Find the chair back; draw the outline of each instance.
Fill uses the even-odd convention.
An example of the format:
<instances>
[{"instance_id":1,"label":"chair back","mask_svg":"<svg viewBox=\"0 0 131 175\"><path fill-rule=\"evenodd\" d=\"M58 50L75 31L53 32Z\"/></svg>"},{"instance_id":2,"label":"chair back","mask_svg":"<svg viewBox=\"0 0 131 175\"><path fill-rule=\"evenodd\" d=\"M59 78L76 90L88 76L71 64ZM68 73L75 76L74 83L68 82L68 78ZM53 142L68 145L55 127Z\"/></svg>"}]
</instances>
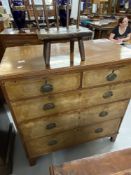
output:
<instances>
[{"instance_id":1,"label":"chair back","mask_svg":"<svg viewBox=\"0 0 131 175\"><path fill-rule=\"evenodd\" d=\"M50 26L50 17L53 16L54 16L55 25L57 28L58 31L59 29L60 23L59 18L60 20L59 14L59 10L61 7L60 2L59 4L60 0L53 0L49 3L48 4L46 0L41 0L41 8L38 8L37 4L36 4L35 0L31 0L30 8L28 8L29 13L30 13L34 16L37 26L37 27L40 31L39 18L39 14L41 14L41 17L43 20L44 25L46 22L46 30L49 30ZM70 7L71 7L70 0L67 0L67 2L63 7L66 11L66 28L69 29ZM77 19L77 23L76 27L79 28L80 18L80 4L81 0L76 0L78 3L78 10ZM72 1L76 2L74 0L71 1L74 2Z\"/></svg>"},{"instance_id":2,"label":"chair back","mask_svg":"<svg viewBox=\"0 0 131 175\"><path fill-rule=\"evenodd\" d=\"M41 4L36 4L35 0L31 0L31 4L28 6L27 10L31 19L33 17L35 19L38 30L39 30L43 27L47 26L46 27L48 30L50 26L50 20L52 24L52 21L55 21L55 11L54 0L50 1L50 3L48 3L44 0L41 0L40 3ZM43 24L41 28L41 25L40 24L41 20Z\"/></svg>"}]
</instances>

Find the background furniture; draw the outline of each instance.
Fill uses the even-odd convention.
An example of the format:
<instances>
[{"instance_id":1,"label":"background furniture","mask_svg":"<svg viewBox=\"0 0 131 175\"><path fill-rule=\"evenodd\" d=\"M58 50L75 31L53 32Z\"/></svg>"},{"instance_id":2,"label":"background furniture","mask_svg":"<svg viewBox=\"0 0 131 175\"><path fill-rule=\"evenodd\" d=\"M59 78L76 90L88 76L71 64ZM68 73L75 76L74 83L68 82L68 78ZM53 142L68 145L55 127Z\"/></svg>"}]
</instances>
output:
<instances>
[{"instance_id":1,"label":"background furniture","mask_svg":"<svg viewBox=\"0 0 131 175\"><path fill-rule=\"evenodd\" d=\"M84 2L85 2L84 13L85 14L92 15L90 14L105 15L112 14L113 12L112 3L114 2L111 0L80 0ZM93 4L97 4L95 5L97 6L96 13L92 13L93 9L92 11L93 5Z\"/></svg>"},{"instance_id":2,"label":"background furniture","mask_svg":"<svg viewBox=\"0 0 131 175\"><path fill-rule=\"evenodd\" d=\"M124 1L120 0L118 1L116 1L116 12L119 13L125 13L125 17L127 12L127 14L131 14L131 1L129 0Z\"/></svg>"},{"instance_id":3,"label":"background furniture","mask_svg":"<svg viewBox=\"0 0 131 175\"><path fill-rule=\"evenodd\" d=\"M0 56L1 56L0 59L1 60L6 48L9 47L18 46L27 45L42 44L44 43L38 39L36 32L36 30L32 31L28 30L28 29L24 31L27 33L19 33L19 31L11 28L10 29L6 29L1 32L0 35L0 42L1 46L0 50L1 48L0 53L1 53Z\"/></svg>"},{"instance_id":4,"label":"background furniture","mask_svg":"<svg viewBox=\"0 0 131 175\"><path fill-rule=\"evenodd\" d=\"M129 0L124 1L120 0L80 0L86 3L83 13L83 14L90 15L110 15L114 14L112 15L117 15L118 12L121 15L128 16L126 15L131 15L131 1ZM92 4L96 4L97 6L97 11L96 13L92 13Z\"/></svg>"},{"instance_id":5,"label":"background furniture","mask_svg":"<svg viewBox=\"0 0 131 175\"><path fill-rule=\"evenodd\" d=\"M0 22L0 33L4 28L4 23L1 19Z\"/></svg>"},{"instance_id":6,"label":"background furniture","mask_svg":"<svg viewBox=\"0 0 131 175\"><path fill-rule=\"evenodd\" d=\"M90 27L94 30L95 36L94 34L94 39L103 38L109 38L109 36L112 30L116 25L117 27L117 20L109 19L101 19L97 21L94 21L90 22Z\"/></svg>"},{"instance_id":7,"label":"background furniture","mask_svg":"<svg viewBox=\"0 0 131 175\"><path fill-rule=\"evenodd\" d=\"M0 41L0 60L1 60L5 49L3 49L3 46L1 40ZM0 20L0 33L3 29L4 31L4 25L3 21Z\"/></svg>"},{"instance_id":8,"label":"background furniture","mask_svg":"<svg viewBox=\"0 0 131 175\"><path fill-rule=\"evenodd\" d=\"M4 28L9 28L10 26L10 22L11 24L10 20L10 16L7 14L2 14L2 17L0 17L0 21L2 21L4 25Z\"/></svg>"},{"instance_id":9,"label":"background furniture","mask_svg":"<svg viewBox=\"0 0 131 175\"><path fill-rule=\"evenodd\" d=\"M79 175L85 174L94 175L127 175L131 174L131 163L130 165L131 159L131 148L127 149L126 149L109 153L101 154L103 155L98 155L93 157L89 157L82 159L76 160L62 164L63 165L54 166L50 167L50 175L70 175L68 174Z\"/></svg>"},{"instance_id":10,"label":"background furniture","mask_svg":"<svg viewBox=\"0 0 131 175\"><path fill-rule=\"evenodd\" d=\"M84 41L85 46L86 56L85 61L81 62L77 44L75 44L75 52L73 63L70 62L68 51L69 44L52 44L52 53L50 67L46 68L43 58L43 45L27 46L7 48L1 63L0 70L0 78L3 91L13 116L16 125L19 132L30 163L32 166L38 157L51 152L73 146L82 143L104 137L111 137L111 141L115 140L130 98L131 96L131 50L122 46L114 44L110 41L105 39L105 40Z\"/></svg>"}]
</instances>

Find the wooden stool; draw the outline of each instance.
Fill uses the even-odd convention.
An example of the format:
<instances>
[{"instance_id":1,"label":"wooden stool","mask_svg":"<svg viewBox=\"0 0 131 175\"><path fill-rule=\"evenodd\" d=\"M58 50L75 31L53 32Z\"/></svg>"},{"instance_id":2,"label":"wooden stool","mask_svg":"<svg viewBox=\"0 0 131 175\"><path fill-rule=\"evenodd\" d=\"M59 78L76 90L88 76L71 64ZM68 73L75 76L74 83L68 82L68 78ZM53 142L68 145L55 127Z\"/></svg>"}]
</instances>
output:
<instances>
[{"instance_id":1,"label":"wooden stool","mask_svg":"<svg viewBox=\"0 0 131 175\"><path fill-rule=\"evenodd\" d=\"M86 28L82 27L79 26L80 22L80 6L81 0L78 1L78 6L77 19L74 19L77 21L76 25L72 26L69 25L69 21L70 15L69 16L70 7L70 0L67 0L66 9L66 27L60 27L59 24L59 4L57 1L53 0L50 6L53 9L56 21L56 27L52 28L50 28L49 20L48 18L50 13L49 12L49 8L47 8L47 5L45 0L42 0L43 15L44 13L43 19L45 19L46 25L46 29L41 29L39 24L37 8L36 9L35 1L33 0L31 0L32 4L32 6L38 30L38 39L42 40L44 45L43 52L45 62L46 66L49 66L50 65L50 61L51 43L54 42L61 42L66 41L70 42L70 58L71 62L73 62L74 50L74 40L77 40L78 42L81 59L81 61L84 61L85 60L85 56L83 40L84 37L88 37L90 34L90 38L92 38L93 34L94 33L90 30Z\"/></svg>"},{"instance_id":2,"label":"wooden stool","mask_svg":"<svg viewBox=\"0 0 131 175\"><path fill-rule=\"evenodd\" d=\"M130 149L126 149L118 151L107 153L100 155L95 156L81 159L68 162L58 166L51 166L50 169L50 175L131 175L131 147Z\"/></svg>"},{"instance_id":3,"label":"wooden stool","mask_svg":"<svg viewBox=\"0 0 131 175\"><path fill-rule=\"evenodd\" d=\"M38 39L42 40L44 44L43 52L45 63L48 67L50 64L50 59L51 47L51 43L57 42L61 42L66 41L70 42L70 58L71 62L73 62L74 54L74 41L78 41L79 50L81 58L81 61L84 61L85 59L85 54L83 40L85 38L89 40L90 39L92 39L93 32L90 30L86 28L80 26L78 30L76 27L77 26L70 26L68 30L67 30L66 26L65 28L63 27L59 28L59 32L57 29L58 28L50 28L49 32L43 29L43 30L38 31Z\"/></svg>"}]
</instances>

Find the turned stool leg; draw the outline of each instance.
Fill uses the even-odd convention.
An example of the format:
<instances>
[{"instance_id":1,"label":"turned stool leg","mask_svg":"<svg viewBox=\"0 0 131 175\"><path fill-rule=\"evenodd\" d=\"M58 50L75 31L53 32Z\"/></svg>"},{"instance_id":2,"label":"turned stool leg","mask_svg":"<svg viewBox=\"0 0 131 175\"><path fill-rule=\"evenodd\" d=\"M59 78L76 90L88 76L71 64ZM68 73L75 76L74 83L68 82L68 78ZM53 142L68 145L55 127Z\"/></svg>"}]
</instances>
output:
<instances>
[{"instance_id":1,"label":"turned stool leg","mask_svg":"<svg viewBox=\"0 0 131 175\"><path fill-rule=\"evenodd\" d=\"M81 58L81 61L84 61L85 59L85 53L84 48L84 44L82 39L78 39L79 50Z\"/></svg>"},{"instance_id":2,"label":"turned stool leg","mask_svg":"<svg viewBox=\"0 0 131 175\"><path fill-rule=\"evenodd\" d=\"M43 52L45 63L47 66L50 65L50 56L51 46L51 42L49 41L44 41L44 54Z\"/></svg>"},{"instance_id":3,"label":"turned stool leg","mask_svg":"<svg viewBox=\"0 0 131 175\"><path fill-rule=\"evenodd\" d=\"M70 62L73 63L74 55L74 40L70 40Z\"/></svg>"}]
</instances>

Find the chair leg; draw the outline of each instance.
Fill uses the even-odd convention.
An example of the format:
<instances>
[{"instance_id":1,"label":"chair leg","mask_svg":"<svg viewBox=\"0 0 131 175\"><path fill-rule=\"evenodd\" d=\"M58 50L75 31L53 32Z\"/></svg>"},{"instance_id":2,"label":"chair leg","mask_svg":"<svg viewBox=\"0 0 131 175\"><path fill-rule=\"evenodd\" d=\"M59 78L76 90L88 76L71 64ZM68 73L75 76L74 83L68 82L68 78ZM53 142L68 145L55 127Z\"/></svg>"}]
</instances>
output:
<instances>
[{"instance_id":1,"label":"chair leg","mask_svg":"<svg viewBox=\"0 0 131 175\"><path fill-rule=\"evenodd\" d=\"M50 58L51 46L51 42L49 41L44 41L44 54L43 52L44 56L45 63L47 66L50 65Z\"/></svg>"},{"instance_id":2,"label":"chair leg","mask_svg":"<svg viewBox=\"0 0 131 175\"><path fill-rule=\"evenodd\" d=\"M70 62L73 63L74 55L74 40L70 40Z\"/></svg>"},{"instance_id":3,"label":"chair leg","mask_svg":"<svg viewBox=\"0 0 131 175\"><path fill-rule=\"evenodd\" d=\"M44 62L45 60L45 47L46 47L44 42L43 47L43 52Z\"/></svg>"},{"instance_id":4,"label":"chair leg","mask_svg":"<svg viewBox=\"0 0 131 175\"><path fill-rule=\"evenodd\" d=\"M84 48L84 44L82 39L78 39L79 50L81 58L81 61L84 61L85 59L85 53Z\"/></svg>"}]
</instances>

